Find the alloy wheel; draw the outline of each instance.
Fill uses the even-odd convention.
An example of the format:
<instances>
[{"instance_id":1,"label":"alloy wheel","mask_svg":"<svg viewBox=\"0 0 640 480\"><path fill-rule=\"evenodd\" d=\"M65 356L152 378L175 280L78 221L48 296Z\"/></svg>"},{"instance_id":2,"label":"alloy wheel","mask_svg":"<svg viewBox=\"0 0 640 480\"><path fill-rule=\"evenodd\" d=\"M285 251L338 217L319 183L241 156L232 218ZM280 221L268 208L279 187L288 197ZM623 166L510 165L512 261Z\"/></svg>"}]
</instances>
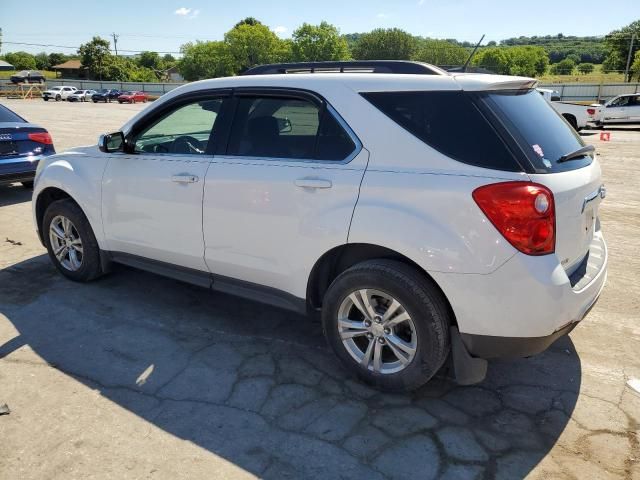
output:
<instances>
[{"instance_id":1,"label":"alloy wheel","mask_svg":"<svg viewBox=\"0 0 640 480\"><path fill-rule=\"evenodd\" d=\"M359 289L346 296L338 309L338 331L344 346L353 359L365 368L376 373L389 374L400 372L410 364L416 355L417 347L417 336L415 324L406 309L391 295L381 291L372 289Z\"/></svg>"},{"instance_id":2,"label":"alloy wheel","mask_svg":"<svg viewBox=\"0 0 640 480\"><path fill-rule=\"evenodd\" d=\"M67 218L59 214L51 220L49 231L49 237L51 246L53 253L60 264L66 269L70 271L76 271L81 268L83 259L83 247L81 238L74 224Z\"/></svg>"}]
</instances>

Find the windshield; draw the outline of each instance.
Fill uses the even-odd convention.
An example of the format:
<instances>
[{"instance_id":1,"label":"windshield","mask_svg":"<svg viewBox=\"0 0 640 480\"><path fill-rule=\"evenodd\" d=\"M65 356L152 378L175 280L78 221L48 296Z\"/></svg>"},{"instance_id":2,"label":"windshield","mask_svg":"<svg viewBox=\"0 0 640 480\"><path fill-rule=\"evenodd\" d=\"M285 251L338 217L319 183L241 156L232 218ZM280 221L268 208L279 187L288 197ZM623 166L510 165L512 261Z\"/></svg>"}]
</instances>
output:
<instances>
[{"instance_id":1,"label":"windshield","mask_svg":"<svg viewBox=\"0 0 640 480\"><path fill-rule=\"evenodd\" d=\"M126 91L128 92L122 92L121 95L133 95L133 92L132 92Z\"/></svg>"},{"instance_id":2,"label":"windshield","mask_svg":"<svg viewBox=\"0 0 640 480\"><path fill-rule=\"evenodd\" d=\"M62 89L62 87L53 87L49 90L54 91L58 91Z\"/></svg>"},{"instance_id":3,"label":"windshield","mask_svg":"<svg viewBox=\"0 0 640 480\"><path fill-rule=\"evenodd\" d=\"M514 136L517 142L529 159L537 173L553 173L581 168L591 163L593 159L589 154L577 157L569 161L559 161L562 157L575 151L585 146L581 138L547 102L534 90L526 91L505 91L487 92L480 95L485 103L502 122L510 134Z\"/></svg>"}]
</instances>

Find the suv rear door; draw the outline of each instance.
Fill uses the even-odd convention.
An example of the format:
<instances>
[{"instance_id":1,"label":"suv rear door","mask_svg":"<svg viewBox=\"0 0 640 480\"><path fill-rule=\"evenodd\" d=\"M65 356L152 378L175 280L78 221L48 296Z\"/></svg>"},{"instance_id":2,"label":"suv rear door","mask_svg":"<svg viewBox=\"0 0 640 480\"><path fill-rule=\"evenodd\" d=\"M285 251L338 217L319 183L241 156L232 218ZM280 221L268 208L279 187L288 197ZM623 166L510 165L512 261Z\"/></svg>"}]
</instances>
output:
<instances>
[{"instance_id":1,"label":"suv rear door","mask_svg":"<svg viewBox=\"0 0 640 480\"><path fill-rule=\"evenodd\" d=\"M299 91L275 89L246 90L237 89L234 98L235 114L227 147L216 152L206 177L203 218L206 262L213 274L268 286L304 299L310 271L317 259L333 247L346 243L351 219L368 159L368 152L362 149L359 141L333 109L315 95Z\"/></svg>"}]
</instances>

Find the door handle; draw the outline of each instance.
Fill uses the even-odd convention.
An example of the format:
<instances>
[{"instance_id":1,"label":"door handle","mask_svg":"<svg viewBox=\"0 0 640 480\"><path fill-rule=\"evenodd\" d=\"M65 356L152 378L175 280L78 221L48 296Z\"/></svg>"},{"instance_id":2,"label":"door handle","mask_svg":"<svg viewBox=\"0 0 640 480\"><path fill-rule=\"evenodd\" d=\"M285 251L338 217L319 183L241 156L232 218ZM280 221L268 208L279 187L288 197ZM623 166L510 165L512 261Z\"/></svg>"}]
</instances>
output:
<instances>
[{"instance_id":1,"label":"door handle","mask_svg":"<svg viewBox=\"0 0 640 480\"><path fill-rule=\"evenodd\" d=\"M302 178L294 181L296 186L304 188L323 189L332 188L332 183L330 180L313 178Z\"/></svg>"},{"instance_id":2,"label":"door handle","mask_svg":"<svg viewBox=\"0 0 640 480\"><path fill-rule=\"evenodd\" d=\"M181 174L183 175L176 175L172 176L172 181L178 183L197 183L199 180L198 176L186 174Z\"/></svg>"}]
</instances>

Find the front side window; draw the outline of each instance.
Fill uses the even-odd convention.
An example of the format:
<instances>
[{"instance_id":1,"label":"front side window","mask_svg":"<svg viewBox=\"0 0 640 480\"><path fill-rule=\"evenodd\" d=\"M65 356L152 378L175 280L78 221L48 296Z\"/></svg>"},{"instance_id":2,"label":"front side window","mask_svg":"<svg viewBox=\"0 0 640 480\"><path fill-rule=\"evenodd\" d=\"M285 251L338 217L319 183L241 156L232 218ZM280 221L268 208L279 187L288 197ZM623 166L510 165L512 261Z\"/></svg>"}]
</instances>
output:
<instances>
[{"instance_id":1,"label":"front side window","mask_svg":"<svg viewBox=\"0 0 640 480\"><path fill-rule=\"evenodd\" d=\"M243 96L238 98L238 102L227 153L234 156L313 160L345 160L355 149L354 142L329 111L308 100L296 98L265 96Z\"/></svg>"},{"instance_id":2,"label":"front side window","mask_svg":"<svg viewBox=\"0 0 640 480\"><path fill-rule=\"evenodd\" d=\"M197 101L181 105L160 118L137 134L132 141L136 153L188 154L202 155L206 152L210 138L214 138L215 134L214 126L224 100L222 98Z\"/></svg>"}]
</instances>

